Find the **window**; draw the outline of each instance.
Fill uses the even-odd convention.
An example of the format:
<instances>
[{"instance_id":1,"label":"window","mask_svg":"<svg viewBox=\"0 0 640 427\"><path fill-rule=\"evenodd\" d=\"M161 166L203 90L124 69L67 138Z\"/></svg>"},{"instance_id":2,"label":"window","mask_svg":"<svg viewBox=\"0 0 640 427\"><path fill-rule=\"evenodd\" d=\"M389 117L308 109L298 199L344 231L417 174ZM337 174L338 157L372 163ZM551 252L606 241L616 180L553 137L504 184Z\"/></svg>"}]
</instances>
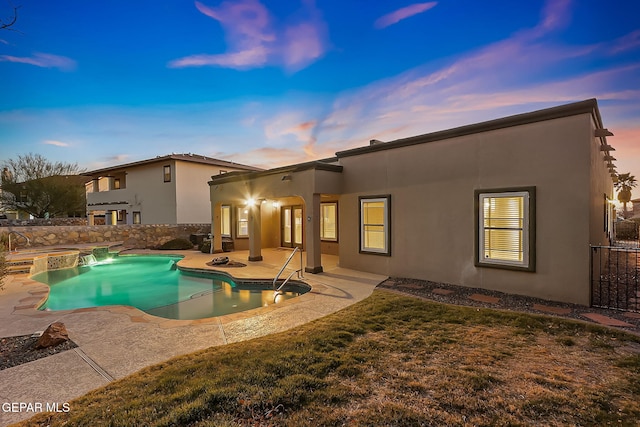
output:
<instances>
[{"instance_id":1,"label":"window","mask_svg":"<svg viewBox=\"0 0 640 427\"><path fill-rule=\"evenodd\" d=\"M248 221L249 207L248 206L244 207L237 207L237 237L249 237L248 228Z\"/></svg>"},{"instance_id":2,"label":"window","mask_svg":"<svg viewBox=\"0 0 640 427\"><path fill-rule=\"evenodd\" d=\"M390 255L390 196L379 196L375 197L360 197L360 252L377 254Z\"/></svg>"},{"instance_id":3,"label":"window","mask_svg":"<svg viewBox=\"0 0 640 427\"><path fill-rule=\"evenodd\" d=\"M171 182L171 167L170 165L166 165L165 167L164 165L164 182Z\"/></svg>"},{"instance_id":4,"label":"window","mask_svg":"<svg viewBox=\"0 0 640 427\"><path fill-rule=\"evenodd\" d=\"M337 230L337 202L332 202L330 203L321 203L320 210L321 208L320 225L320 234L321 240L332 241L338 241Z\"/></svg>"},{"instance_id":5,"label":"window","mask_svg":"<svg viewBox=\"0 0 640 427\"><path fill-rule=\"evenodd\" d=\"M520 269L528 271L535 271L535 187L519 189L493 190L476 190L476 225L477 229L476 250L476 265L481 266Z\"/></svg>"},{"instance_id":6,"label":"window","mask_svg":"<svg viewBox=\"0 0 640 427\"><path fill-rule=\"evenodd\" d=\"M221 208L221 235L225 237L231 237L231 206L223 205Z\"/></svg>"},{"instance_id":7,"label":"window","mask_svg":"<svg viewBox=\"0 0 640 427\"><path fill-rule=\"evenodd\" d=\"M141 212L137 211L134 211L133 214L133 224L141 224Z\"/></svg>"},{"instance_id":8,"label":"window","mask_svg":"<svg viewBox=\"0 0 640 427\"><path fill-rule=\"evenodd\" d=\"M114 181L114 190L121 189L121 182L119 178L115 178Z\"/></svg>"}]
</instances>

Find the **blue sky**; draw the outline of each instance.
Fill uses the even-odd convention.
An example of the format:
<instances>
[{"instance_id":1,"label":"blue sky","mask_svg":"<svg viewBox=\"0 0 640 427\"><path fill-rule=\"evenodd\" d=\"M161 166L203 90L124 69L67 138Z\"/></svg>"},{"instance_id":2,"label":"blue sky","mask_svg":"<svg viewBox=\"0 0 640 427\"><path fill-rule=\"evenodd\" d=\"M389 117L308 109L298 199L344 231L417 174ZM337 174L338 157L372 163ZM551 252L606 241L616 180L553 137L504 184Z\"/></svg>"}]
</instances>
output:
<instances>
[{"instance_id":1,"label":"blue sky","mask_svg":"<svg viewBox=\"0 0 640 427\"><path fill-rule=\"evenodd\" d=\"M391 140L597 97L605 125L616 135L608 140L616 149L618 172L640 172L640 2L624 0L499 0L493 1L445 0L430 2L351 0L226 0L56 1L0 0L0 19L9 20L13 5L20 6L15 31L0 31L0 161L31 152L93 169L167 154L189 152L265 167L272 167L332 156L337 151L368 144L369 139Z\"/></svg>"}]
</instances>

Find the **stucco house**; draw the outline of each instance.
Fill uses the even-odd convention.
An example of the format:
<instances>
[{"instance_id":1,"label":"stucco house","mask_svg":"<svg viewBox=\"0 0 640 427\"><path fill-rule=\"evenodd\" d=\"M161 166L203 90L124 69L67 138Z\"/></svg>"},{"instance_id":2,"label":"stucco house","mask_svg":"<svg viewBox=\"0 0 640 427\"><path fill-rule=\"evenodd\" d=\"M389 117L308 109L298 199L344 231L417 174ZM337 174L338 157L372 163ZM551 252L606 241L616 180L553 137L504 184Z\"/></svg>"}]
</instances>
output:
<instances>
[{"instance_id":1,"label":"stucco house","mask_svg":"<svg viewBox=\"0 0 640 427\"><path fill-rule=\"evenodd\" d=\"M209 223L211 219L210 212L208 181L212 175L219 175L234 171L257 171L261 169L195 154L173 154L91 171L82 174L89 178L87 185L87 213L90 225L102 222L110 225L123 224L188 224Z\"/></svg>"},{"instance_id":2,"label":"stucco house","mask_svg":"<svg viewBox=\"0 0 640 427\"><path fill-rule=\"evenodd\" d=\"M590 245L609 244L612 230L613 168L607 136L613 135L604 128L596 99L566 105L389 142L372 141L368 146L338 152L333 158L257 172L237 172L214 176L209 180L214 250L222 250L221 237L233 238L236 249L249 249L249 260L260 260L262 248L302 246L306 251L306 272L322 273L322 254L338 255L341 267L391 276L415 278L588 305L590 301Z\"/></svg>"}]
</instances>

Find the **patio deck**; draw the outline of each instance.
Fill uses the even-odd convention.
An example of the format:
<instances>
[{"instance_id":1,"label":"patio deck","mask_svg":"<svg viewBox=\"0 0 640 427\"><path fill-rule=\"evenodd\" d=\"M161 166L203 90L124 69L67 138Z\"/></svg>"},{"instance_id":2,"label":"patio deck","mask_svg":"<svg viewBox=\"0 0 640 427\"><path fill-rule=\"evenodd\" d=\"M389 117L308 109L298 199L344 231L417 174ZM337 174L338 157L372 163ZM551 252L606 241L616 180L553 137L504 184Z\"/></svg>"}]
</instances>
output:
<instances>
[{"instance_id":1,"label":"patio deck","mask_svg":"<svg viewBox=\"0 0 640 427\"><path fill-rule=\"evenodd\" d=\"M32 280L26 275L10 276L0 294L0 337L25 335L44 330L48 325L56 321L62 321L79 348L0 371L0 403L65 403L113 380L122 378L143 368L177 356L213 346L246 340L283 331L335 312L369 296L377 285L387 277L340 268L336 256L323 255L324 274L304 274L304 281L313 287L308 293L275 306L260 308L246 312L199 320L171 320L152 316L132 307L115 306L52 312L39 311L34 309L48 293L48 286ZM217 256L191 251L170 251L186 256L178 265L185 267L221 271L238 278L273 279L290 253L290 249L263 249L263 262L247 262L248 251L224 253L231 259L248 265L240 268L215 268L205 265ZM0 410L0 426L28 418L34 414L29 412L13 413ZM299 267L300 262L296 255L283 275ZM136 253L150 253L153 251L136 251Z\"/></svg>"}]
</instances>

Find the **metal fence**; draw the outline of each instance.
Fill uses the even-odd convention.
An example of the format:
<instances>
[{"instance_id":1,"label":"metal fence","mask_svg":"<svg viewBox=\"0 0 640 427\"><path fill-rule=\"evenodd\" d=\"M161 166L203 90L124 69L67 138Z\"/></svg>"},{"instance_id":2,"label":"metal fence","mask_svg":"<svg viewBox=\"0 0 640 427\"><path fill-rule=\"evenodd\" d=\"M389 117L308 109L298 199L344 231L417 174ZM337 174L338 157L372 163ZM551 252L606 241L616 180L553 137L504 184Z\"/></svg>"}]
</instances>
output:
<instances>
[{"instance_id":1,"label":"metal fence","mask_svg":"<svg viewBox=\"0 0 640 427\"><path fill-rule=\"evenodd\" d=\"M628 311L640 312L640 248L632 248L605 246L591 246L591 306Z\"/></svg>"}]
</instances>

